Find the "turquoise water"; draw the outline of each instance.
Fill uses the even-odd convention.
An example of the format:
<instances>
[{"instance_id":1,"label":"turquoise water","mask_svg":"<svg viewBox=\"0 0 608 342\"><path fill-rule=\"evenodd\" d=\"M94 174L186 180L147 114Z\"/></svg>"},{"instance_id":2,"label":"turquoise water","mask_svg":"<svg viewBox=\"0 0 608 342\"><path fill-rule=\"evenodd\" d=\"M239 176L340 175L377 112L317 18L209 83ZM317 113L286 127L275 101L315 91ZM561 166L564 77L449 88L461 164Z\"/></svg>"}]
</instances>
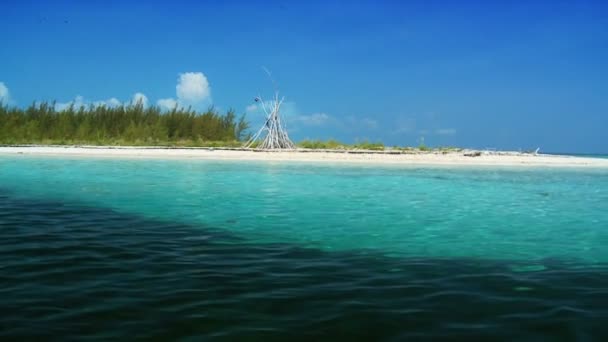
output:
<instances>
[{"instance_id":1,"label":"turquoise water","mask_svg":"<svg viewBox=\"0 0 608 342\"><path fill-rule=\"evenodd\" d=\"M14 159L0 158L0 185L17 196L81 203L154 218L218 227L254 242L287 242L329 250L371 249L390 255L445 257L466 257L513 260L537 260L547 258L573 259L594 262L608 262L608 206L608 170L512 169L379 168L296 164L230 163L195 161L62 160L23 157Z\"/></svg>"},{"instance_id":2,"label":"turquoise water","mask_svg":"<svg viewBox=\"0 0 608 342\"><path fill-rule=\"evenodd\" d=\"M104 339L117 338L263 340L274 338L284 340L388 339L489 338L536 340L544 338L571 340L608 337L605 325L608 315L608 170L594 169L387 167L175 160L74 159L0 156L0 311L0 339Z\"/></svg>"}]
</instances>

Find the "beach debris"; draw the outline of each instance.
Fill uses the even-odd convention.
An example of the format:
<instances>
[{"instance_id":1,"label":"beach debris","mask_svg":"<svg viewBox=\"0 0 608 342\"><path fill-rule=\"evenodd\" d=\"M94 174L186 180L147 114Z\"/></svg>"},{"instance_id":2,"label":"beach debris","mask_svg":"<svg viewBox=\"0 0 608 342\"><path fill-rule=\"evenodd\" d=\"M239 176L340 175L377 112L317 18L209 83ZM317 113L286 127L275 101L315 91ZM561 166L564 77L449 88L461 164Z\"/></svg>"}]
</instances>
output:
<instances>
[{"instance_id":1,"label":"beach debris","mask_svg":"<svg viewBox=\"0 0 608 342\"><path fill-rule=\"evenodd\" d=\"M264 101L260 95L254 99L265 114L265 122L256 134L244 144L244 148L250 148L255 147L261 150L295 149L295 145L289 138L287 131L281 118L280 111L281 106L284 100L284 96L279 99L279 93L275 85L275 93L273 99L269 101ZM264 68L269 77L272 79L270 72Z\"/></svg>"},{"instance_id":2,"label":"beach debris","mask_svg":"<svg viewBox=\"0 0 608 342\"><path fill-rule=\"evenodd\" d=\"M466 152L465 151L464 156L473 157L477 157L482 155L481 151L469 151L471 152Z\"/></svg>"}]
</instances>

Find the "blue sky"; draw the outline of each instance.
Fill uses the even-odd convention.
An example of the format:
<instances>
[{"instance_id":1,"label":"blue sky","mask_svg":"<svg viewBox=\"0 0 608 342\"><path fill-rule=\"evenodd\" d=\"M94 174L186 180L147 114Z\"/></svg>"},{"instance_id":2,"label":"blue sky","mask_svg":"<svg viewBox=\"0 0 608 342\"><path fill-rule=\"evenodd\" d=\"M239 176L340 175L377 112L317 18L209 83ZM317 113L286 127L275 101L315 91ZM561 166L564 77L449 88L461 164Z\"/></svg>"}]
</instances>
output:
<instances>
[{"instance_id":1,"label":"blue sky","mask_svg":"<svg viewBox=\"0 0 608 342\"><path fill-rule=\"evenodd\" d=\"M506 149L533 149L540 146L543 151L608 153L608 6L599 1L387 1L383 2L345 1L238 1L227 4L220 1L152 1L145 4L133 1L8 1L2 4L0 59L0 97L14 105L26 106L35 100L55 100L60 103L123 103L144 95L149 104L190 104L202 109L211 104L223 110L230 108L246 114L256 126L262 115L251 106L256 95L271 96L274 89L261 67L270 69L286 102L284 110L293 139L309 138L335 138L351 142L358 139L383 140L386 144L417 145L422 136L426 144Z\"/></svg>"}]
</instances>

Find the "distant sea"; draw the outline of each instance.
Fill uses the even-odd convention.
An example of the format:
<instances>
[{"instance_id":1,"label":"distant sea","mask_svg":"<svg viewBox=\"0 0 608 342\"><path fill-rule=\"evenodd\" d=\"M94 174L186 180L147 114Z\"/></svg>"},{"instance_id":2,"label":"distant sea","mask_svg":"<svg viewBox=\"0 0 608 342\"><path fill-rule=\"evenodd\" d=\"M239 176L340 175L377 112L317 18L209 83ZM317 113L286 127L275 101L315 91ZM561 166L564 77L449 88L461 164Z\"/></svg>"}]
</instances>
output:
<instances>
[{"instance_id":1,"label":"distant sea","mask_svg":"<svg viewBox=\"0 0 608 342\"><path fill-rule=\"evenodd\" d=\"M545 152L541 152L544 154L554 155L558 155L573 156L578 157L595 158L608 159L608 154L600 154L580 153L573 153Z\"/></svg>"},{"instance_id":2,"label":"distant sea","mask_svg":"<svg viewBox=\"0 0 608 342\"><path fill-rule=\"evenodd\" d=\"M453 339L474 340L607 340L608 331L608 169L383 167L271 162L221 162L186 160L73 159L20 156L0 159L0 340L136 339L305 340Z\"/></svg>"}]
</instances>

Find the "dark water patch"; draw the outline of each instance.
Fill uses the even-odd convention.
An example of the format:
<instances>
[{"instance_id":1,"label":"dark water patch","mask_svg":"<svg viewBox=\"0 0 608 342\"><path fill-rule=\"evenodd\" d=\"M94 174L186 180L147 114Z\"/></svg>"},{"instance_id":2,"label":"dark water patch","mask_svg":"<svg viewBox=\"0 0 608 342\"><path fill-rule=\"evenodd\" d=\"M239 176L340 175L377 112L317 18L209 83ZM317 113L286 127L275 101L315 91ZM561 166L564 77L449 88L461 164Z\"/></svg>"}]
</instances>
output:
<instances>
[{"instance_id":1,"label":"dark water patch","mask_svg":"<svg viewBox=\"0 0 608 342\"><path fill-rule=\"evenodd\" d=\"M190 338L214 338L228 340L327 340L430 339L577 340L608 338L608 265L581 265L575 261L543 260L532 263L467 259L394 258L367 251L331 252L289 244L254 244L217 229L153 220L104 209L22 199L0 194L0 340L148 338L165 339Z\"/></svg>"}]
</instances>

